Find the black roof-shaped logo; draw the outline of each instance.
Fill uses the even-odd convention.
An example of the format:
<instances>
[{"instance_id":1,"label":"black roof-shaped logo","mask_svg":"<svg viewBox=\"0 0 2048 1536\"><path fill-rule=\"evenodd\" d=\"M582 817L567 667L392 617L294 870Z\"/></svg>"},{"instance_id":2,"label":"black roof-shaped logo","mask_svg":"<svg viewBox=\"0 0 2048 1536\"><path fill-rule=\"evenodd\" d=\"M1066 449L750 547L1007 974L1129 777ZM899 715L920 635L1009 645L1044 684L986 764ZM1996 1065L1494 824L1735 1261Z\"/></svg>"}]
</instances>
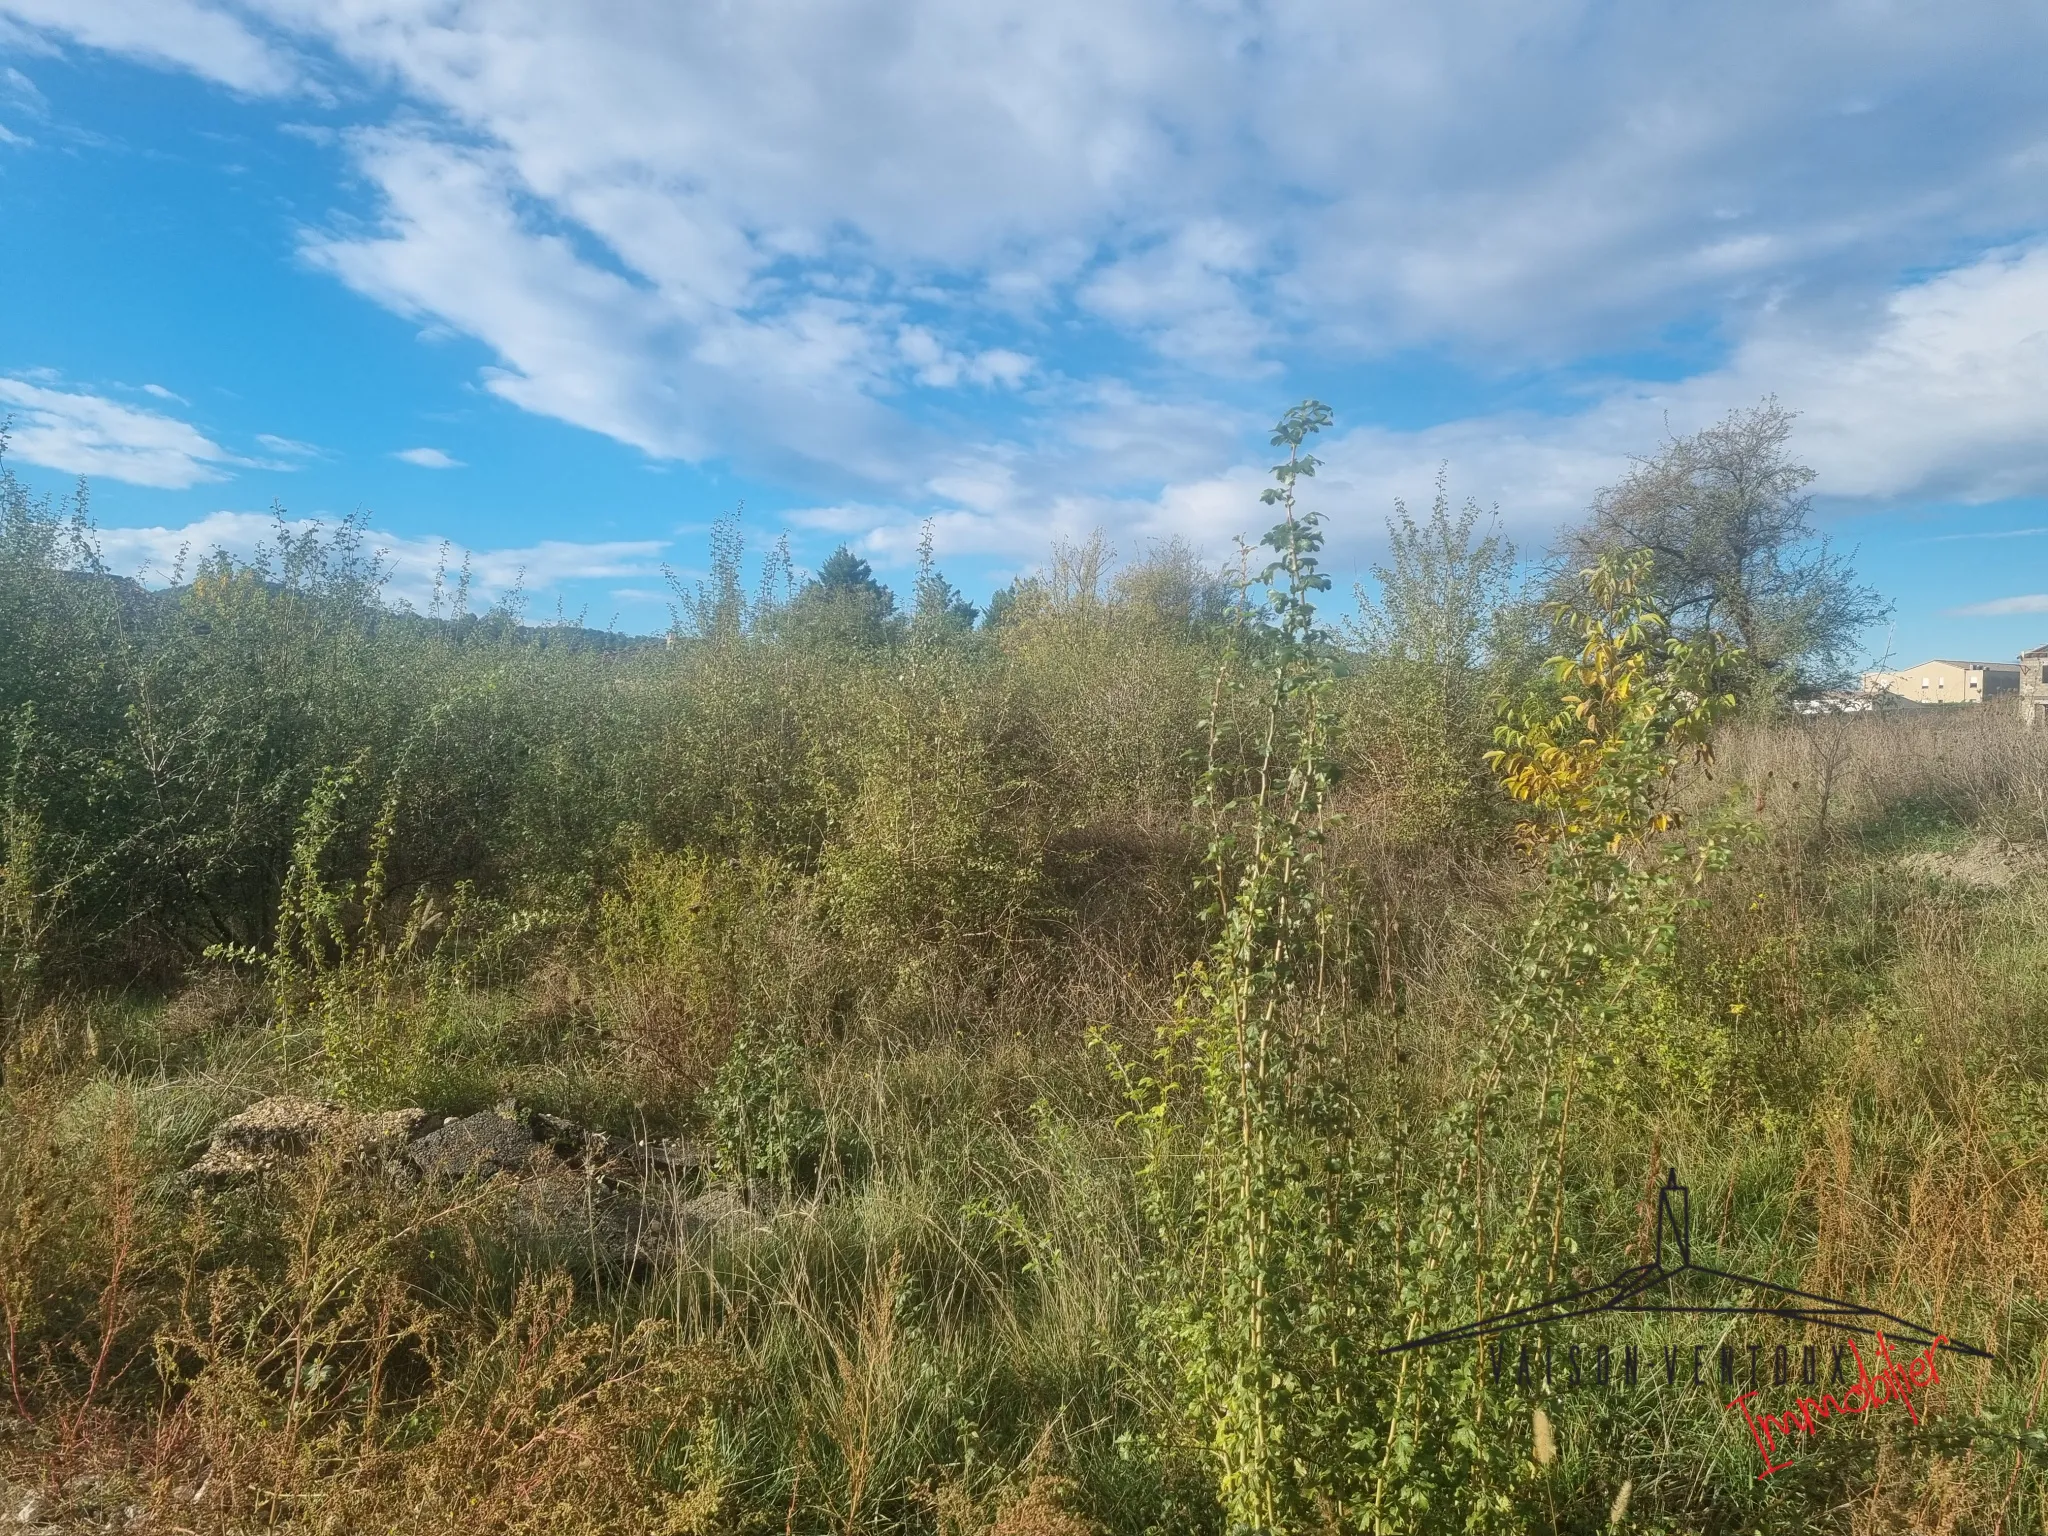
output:
<instances>
[{"instance_id":1,"label":"black roof-shaped logo","mask_svg":"<svg viewBox=\"0 0 2048 1536\"><path fill-rule=\"evenodd\" d=\"M1977 1358L1994 1358L1986 1350L1950 1339L1923 1325L1879 1309L1696 1263L1692 1256L1689 1191L1672 1168L1659 1192L1655 1259L1624 1270L1605 1284L1572 1291L1447 1330L1383 1347L1378 1353L1388 1355L1504 1334L1572 1319L1607 1314L1670 1314L1774 1318L1867 1335L1882 1331L1890 1338L1923 1346L1934 1344ZM1672 1296L1672 1283L1693 1274L1748 1289L1757 1297L1746 1304L1716 1304L1681 1301Z\"/></svg>"}]
</instances>

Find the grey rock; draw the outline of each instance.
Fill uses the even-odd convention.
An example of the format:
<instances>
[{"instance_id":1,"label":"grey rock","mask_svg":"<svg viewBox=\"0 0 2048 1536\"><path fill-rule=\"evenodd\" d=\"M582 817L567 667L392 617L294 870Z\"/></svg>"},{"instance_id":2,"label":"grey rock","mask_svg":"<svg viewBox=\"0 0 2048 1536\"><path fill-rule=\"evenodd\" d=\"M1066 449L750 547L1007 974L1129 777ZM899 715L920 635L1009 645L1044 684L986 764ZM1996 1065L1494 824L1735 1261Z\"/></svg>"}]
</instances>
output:
<instances>
[{"instance_id":1,"label":"grey rock","mask_svg":"<svg viewBox=\"0 0 2048 1536\"><path fill-rule=\"evenodd\" d=\"M539 1141L525 1124L496 1111L486 1111L450 1122L410 1143L405 1156L419 1173L430 1180L452 1182L471 1176L489 1178L499 1174L522 1175L544 1160L551 1160L552 1149Z\"/></svg>"},{"instance_id":2,"label":"grey rock","mask_svg":"<svg viewBox=\"0 0 2048 1536\"><path fill-rule=\"evenodd\" d=\"M512 1219L528 1237L615 1261L635 1255L646 1212L639 1199L594 1176L559 1163L541 1166L518 1182L513 1198Z\"/></svg>"}]
</instances>

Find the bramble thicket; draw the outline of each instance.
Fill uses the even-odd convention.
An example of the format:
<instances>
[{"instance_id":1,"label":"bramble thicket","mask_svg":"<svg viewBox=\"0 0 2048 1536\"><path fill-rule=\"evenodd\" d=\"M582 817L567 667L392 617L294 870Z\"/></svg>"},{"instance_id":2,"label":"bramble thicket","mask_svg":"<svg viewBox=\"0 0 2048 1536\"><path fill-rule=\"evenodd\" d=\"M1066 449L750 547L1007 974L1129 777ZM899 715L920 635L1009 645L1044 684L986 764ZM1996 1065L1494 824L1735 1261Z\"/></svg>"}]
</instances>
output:
<instances>
[{"instance_id":1,"label":"bramble thicket","mask_svg":"<svg viewBox=\"0 0 2048 1536\"><path fill-rule=\"evenodd\" d=\"M421 612L391 604L367 529L279 530L253 560L214 552L154 590L104 568L84 505L39 499L0 464L0 1325L0 1515L46 1529L645 1532L1987 1532L2048 1530L2048 743L1995 707L1800 714L1876 601L1812 535L1775 404L1649 460L1534 577L1476 509L1396 510L1386 565L1347 621L1333 604L1312 448L1330 413L1309 401L1281 420L1263 539L1217 569L1183 546L1063 545L977 615L925 554L904 606L848 551L805 582L725 519L704 583L676 585L672 632L640 640L475 608L458 569ZM1720 1389L1627 1391L1492 1379L1478 1350L1376 1351L1646 1259L1660 1181L1675 1166L1692 1189L1694 1242L1736 1269L1928 1320L1998 1358L1946 1356L1915 1410L1833 1423L1769 1479ZM1671 486L1780 542L1661 547ZM1716 453L1762 453L1776 510L1713 502ZM1681 1334L1649 1318L1625 1335L1648 1350Z\"/></svg>"}]
</instances>

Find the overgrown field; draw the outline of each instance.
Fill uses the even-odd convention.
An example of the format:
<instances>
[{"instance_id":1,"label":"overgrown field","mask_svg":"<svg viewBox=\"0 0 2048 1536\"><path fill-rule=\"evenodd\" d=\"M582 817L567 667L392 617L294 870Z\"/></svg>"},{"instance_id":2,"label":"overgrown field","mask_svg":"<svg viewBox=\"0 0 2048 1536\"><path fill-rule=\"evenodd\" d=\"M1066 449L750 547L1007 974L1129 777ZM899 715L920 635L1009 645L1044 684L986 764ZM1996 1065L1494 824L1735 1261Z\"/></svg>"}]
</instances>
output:
<instances>
[{"instance_id":1,"label":"overgrown field","mask_svg":"<svg viewBox=\"0 0 2048 1536\"><path fill-rule=\"evenodd\" d=\"M463 613L393 614L359 541L287 538L256 568L217 557L153 596L96 571L88 531L6 481L0 543L0 1014L6 1034L0 1146L0 1518L65 1529L564 1532L1839 1531L2048 1531L2048 1181L2048 741L1992 710L1804 719L1719 694L1732 659L1661 631L1641 564L1608 561L1553 621L1435 593L1456 635L1418 638L1412 610L1347 634L1323 627L1316 527L1283 465L1279 522L1247 605L1183 551L1065 550L977 628L934 571L900 620L860 588L744 594L734 529L666 644L625 645ZM1938 1388L1799 1439L1767 1480L1728 1388L1494 1380L1475 1351L1374 1352L1648 1259L1658 1183L1675 1167L1691 1189L1696 1257L1932 1323L1998 1359L1944 1355ZM284 1093L369 1111L546 1113L616 1138L697 1148L717 1220L696 1188L639 1191L634 1236L571 1201L531 1207L514 1177L420 1178L327 1141L221 1188L185 1176L217 1123ZM1651 1317L1591 1324L1554 1342L1764 1346L1821 1338L1789 1323Z\"/></svg>"}]
</instances>

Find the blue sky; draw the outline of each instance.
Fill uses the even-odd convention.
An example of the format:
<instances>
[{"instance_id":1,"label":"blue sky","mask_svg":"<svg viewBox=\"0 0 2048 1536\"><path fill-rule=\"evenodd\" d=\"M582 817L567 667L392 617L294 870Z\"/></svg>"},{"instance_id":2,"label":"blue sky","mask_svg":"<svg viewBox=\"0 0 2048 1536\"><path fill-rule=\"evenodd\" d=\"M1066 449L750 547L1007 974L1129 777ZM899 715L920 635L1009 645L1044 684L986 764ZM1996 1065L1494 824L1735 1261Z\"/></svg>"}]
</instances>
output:
<instances>
[{"instance_id":1,"label":"blue sky","mask_svg":"<svg viewBox=\"0 0 2048 1536\"><path fill-rule=\"evenodd\" d=\"M975 595L1098 527L1125 553L1177 534L1217 555L1258 526L1265 424L1307 394L1337 410L1319 491L1340 569L1369 566L1393 497L1426 502L1439 463L1531 550L1659 440L1773 392L1803 415L1795 446L1819 473L1820 520L1899 610L1872 651L2002 657L2048 639L2048 19L2037 3L1451 0L1431 7L1360 0L758 0L749 6L513 0L0 0L0 400L24 477L53 490L87 474L113 564L165 574L181 545L250 547L275 501L296 519L368 511L402 594L419 594L444 539L469 552L487 593L523 576L530 612L646 630L664 624L661 565L699 566L709 521L741 499L757 541L787 531L803 564L847 540L900 583L929 518L943 567Z\"/></svg>"}]
</instances>

